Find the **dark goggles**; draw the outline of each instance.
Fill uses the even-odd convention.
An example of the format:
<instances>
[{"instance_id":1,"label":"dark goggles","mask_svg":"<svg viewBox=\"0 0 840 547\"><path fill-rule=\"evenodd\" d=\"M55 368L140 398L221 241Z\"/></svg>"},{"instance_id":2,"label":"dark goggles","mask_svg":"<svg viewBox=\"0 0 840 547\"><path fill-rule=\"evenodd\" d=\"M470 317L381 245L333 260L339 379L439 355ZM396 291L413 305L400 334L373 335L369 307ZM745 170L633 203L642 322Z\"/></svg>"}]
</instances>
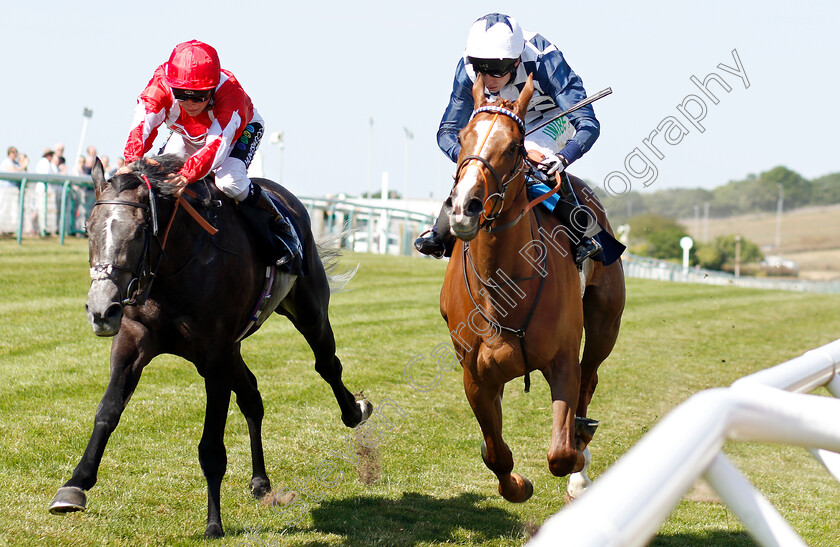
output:
<instances>
[{"instance_id":1,"label":"dark goggles","mask_svg":"<svg viewBox=\"0 0 840 547\"><path fill-rule=\"evenodd\" d=\"M517 59L483 59L468 57L468 61L472 64L473 68L477 73L481 73L496 78L500 78L514 71L516 67L516 63Z\"/></svg>"},{"instance_id":2,"label":"dark goggles","mask_svg":"<svg viewBox=\"0 0 840 547\"><path fill-rule=\"evenodd\" d=\"M190 101L199 103L207 101L213 95L213 90L197 90L177 89L173 88L172 91L176 100L181 101Z\"/></svg>"}]
</instances>

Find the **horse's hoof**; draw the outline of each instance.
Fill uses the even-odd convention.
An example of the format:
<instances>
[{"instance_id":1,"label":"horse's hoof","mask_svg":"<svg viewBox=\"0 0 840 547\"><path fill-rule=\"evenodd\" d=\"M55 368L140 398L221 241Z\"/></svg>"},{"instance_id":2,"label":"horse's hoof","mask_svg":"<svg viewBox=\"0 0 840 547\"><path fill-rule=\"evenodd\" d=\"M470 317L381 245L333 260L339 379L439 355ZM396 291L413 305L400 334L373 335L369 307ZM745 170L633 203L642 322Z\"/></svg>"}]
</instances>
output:
<instances>
[{"instance_id":1,"label":"horse's hoof","mask_svg":"<svg viewBox=\"0 0 840 547\"><path fill-rule=\"evenodd\" d=\"M263 477L255 477L251 480L250 487L251 493L253 497L257 499L261 499L268 494L271 490L270 482L267 478Z\"/></svg>"},{"instance_id":2,"label":"horse's hoof","mask_svg":"<svg viewBox=\"0 0 840 547\"><path fill-rule=\"evenodd\" d=\"M519 492L518 495L510 494L506 496L502 489L501 483L499 486L499 493L508 501L514 503L523 503L532 497L533 493L533 484L525 477L516 473L511 473L511 479L517 484Z\"/></svg>"},{"instance_id":3,"label":"horse's hoof","mask_svg":"<svg viewBox=\"0 0 840 547\"><path fill-rule=\"evenodd\" d=\"M86 494L80 487L64 486L59 488L49 508L50 514L62 514L79 511L84 511L86 508Z\"/></svg>"},{"instance_id":4,"label":"horse's hoof","mask_svg":"<svg viewBox=\"0 0 840 547\"><path fill-rule=\"evenodd\" d=\"M362 423L369 419L373 412L373 405L367 399L363 399L355 402L360 407L361 415L361 423Z\"/></svg>"},{"instance_id":5,"label":"horse's hoof","mask_svg":"<svg viewBox=\"0 0 840 547\"><path fill-rule=\"evenodd\" d=\"M224 537L224 533L221 525L216 523L212 523L207 525L204 536L205 538L212 539Z\"/></svg>"}]
</instances>

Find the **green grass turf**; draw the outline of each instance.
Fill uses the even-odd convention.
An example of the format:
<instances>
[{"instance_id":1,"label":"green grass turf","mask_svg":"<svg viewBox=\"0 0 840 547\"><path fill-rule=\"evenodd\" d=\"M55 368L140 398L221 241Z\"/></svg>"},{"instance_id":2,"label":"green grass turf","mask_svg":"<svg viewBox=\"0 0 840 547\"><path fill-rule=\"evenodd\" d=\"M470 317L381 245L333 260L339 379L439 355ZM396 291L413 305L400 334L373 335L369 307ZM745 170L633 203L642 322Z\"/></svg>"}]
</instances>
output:
<instances>
[{"instance_id":1,"label":"green grass turf","mask_svg":"<svg viewBox=\"0 0 840 547\"><path fill-rule=\"evenodd\" d=\"M275 488L295 488L300 496L283 511L258 503L249 495L250 459L245 422L232 403L227 427L228 471L222 489L222 514L227 536L214 545L521 545L538 525L561 507L566 480L550 476L545 460L551 422L549 389L539 374L533 377L532 393L523 393L521 380L509 384L505 399L505 437L514 454L516 469L534 481L533 499L515 506L497 495L495 477L480 461L478 427L463 394L459 368L444 372L435 388L423 393L409 386L403 372L410 361L418 382L432 383L436 368L432 352L449 338L437 308L445 264L439 261L348 253L341 263L361 266L348 291L332 296L331 315L347 386L386 410L394 428L379 429L374 448L359 467L346 462L348 433L329 388L314 371L313 358L302 337L281 317L273 318L243 344L243 356L258 379L265 403L264 437L269 475ZM60 247L56 241L0 241L0 503L0 545L203 545L207 490L196 456L204 416L204 384L189 362L161 355L148 367L104 454L97 485L88 493L88 511L64 516L51 516L46 510L57 488L69 478L90 436L94 412L107 384L110 341L93 336L83 310L89 280L86 241L73 239ZM600 370L600 383L589 414L602 422L592 445L593 462L590 475L595 479L671 409L701 389L726 385L747 374L783 361L838 338L840 297L628 280L628 301L621 335L614 353ZM840 486L801 448L727 442L725 452L783 514L809 545L840 545ZM655 545L753 545L744 527L721 502L682 500L651 543ZM325 487L317 479L318 474L334 483Z\"/></svg>"}]
</instances>

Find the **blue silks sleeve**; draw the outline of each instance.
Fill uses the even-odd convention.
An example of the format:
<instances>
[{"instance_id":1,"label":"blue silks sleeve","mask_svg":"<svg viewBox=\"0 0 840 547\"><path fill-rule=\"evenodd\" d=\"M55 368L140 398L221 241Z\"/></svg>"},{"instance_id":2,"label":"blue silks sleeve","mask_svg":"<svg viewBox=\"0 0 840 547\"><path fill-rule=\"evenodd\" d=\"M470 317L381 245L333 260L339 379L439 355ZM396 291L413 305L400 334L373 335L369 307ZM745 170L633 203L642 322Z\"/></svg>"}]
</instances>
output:
<instances>
[{"instance_id":1,"label":"blue silks sleeve","mask_svg":"<svg viewBox=\"0 0 840 547\"><path fill-rule=\"evenodd\" d=\"M439 147L453 162L457 162L461 147L458 141L458 134L468 123L474 107L474 103L472 95L472 81L468 78L463 59L459 59L449 103L442 117L437 134L437 139Z\"/></svg>"}]
</instances>

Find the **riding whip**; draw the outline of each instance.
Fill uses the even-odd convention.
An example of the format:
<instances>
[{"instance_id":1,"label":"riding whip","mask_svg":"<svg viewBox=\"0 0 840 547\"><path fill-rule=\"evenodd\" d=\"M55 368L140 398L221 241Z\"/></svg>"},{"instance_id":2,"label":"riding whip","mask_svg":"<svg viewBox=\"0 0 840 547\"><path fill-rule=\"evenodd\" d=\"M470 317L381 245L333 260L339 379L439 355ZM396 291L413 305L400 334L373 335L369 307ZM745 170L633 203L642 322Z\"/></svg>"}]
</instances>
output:
<instances>
[{"instance_id":1,"label":"riding whip","mask_svg":"<svg viewBox=\"0 0 840 547\"><path fill-rule=\"evenodd\" d=\"M551 119L527 131L526 134L527 135L541 128L566 115L612 93L612 89L608 87L580 101Z\"/></svg>"}]
</instances>

